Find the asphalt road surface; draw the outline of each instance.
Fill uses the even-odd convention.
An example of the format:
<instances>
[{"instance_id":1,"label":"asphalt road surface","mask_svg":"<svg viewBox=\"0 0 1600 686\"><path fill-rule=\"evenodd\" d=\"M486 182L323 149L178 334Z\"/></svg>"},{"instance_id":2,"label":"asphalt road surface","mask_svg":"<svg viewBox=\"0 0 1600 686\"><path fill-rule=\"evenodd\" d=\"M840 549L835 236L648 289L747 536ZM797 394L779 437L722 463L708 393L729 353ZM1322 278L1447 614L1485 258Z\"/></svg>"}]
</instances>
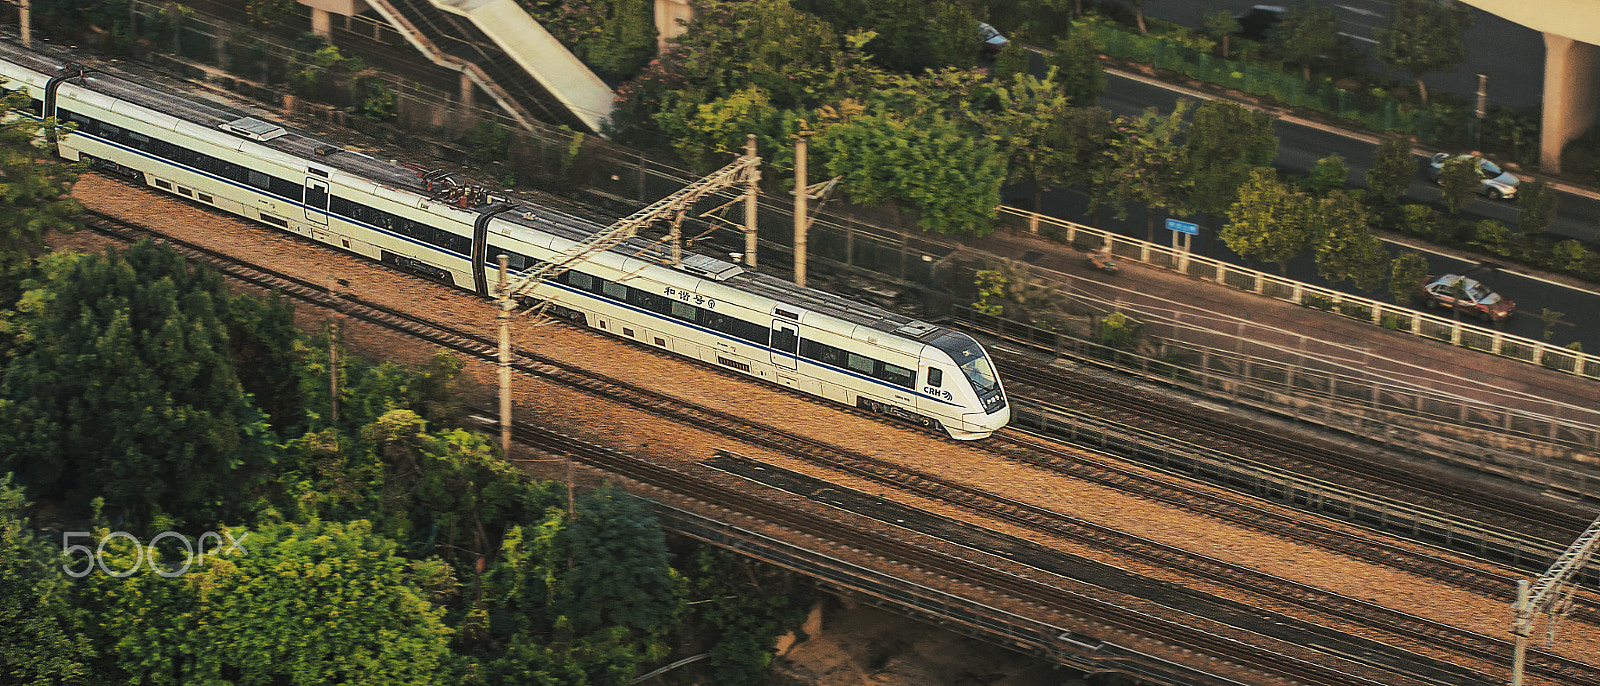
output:
<instances>
[{"instance_id":1,"label":"asphalt road surface","mask_svg":"<svg viewBox=\"0 0 1600 686\"><path fill-rule=\"evenodd\" d=\"M1600 294L1591 290L1573 289L1517 272L1517 267L1506 268L1424 251L1433 274L1454 273L1472 276L1518 303L1518 314L1499 326L1510 334L1543 340L1546 326L1539 316L1545 308L1561 314L1560 322L1550 327L1550 341L1559 345L1580 341L1588 352L1600 351ZM1305 175L1316 161L1334 152L1343 156L1349 171L1348 185L1353 188L1365 187L1364 176L1374 157L1374 144L1333 131L1279 120L1274 126L1281 142L1274 166L1285 172ZM1099 104L1116 114L1136 114L1151 106L1168 113L1181 95L1165 86L1108 74L1108 89ZM1549 233L1593 243L1600 228L1600 200L1563 192ZM1100 226L1134 237L1171 245L1171 233L1162 227L1166 214L1156 213L1154 233L1149 230L1149 218L1142 207L1130 207L1126 220L1115 219L1110 211L1102 212ZM1192 246L1196 252L1265 271L1277 272L1277 265L1245 262L1210 234L1210 217L1199 215L1185 218L1201 225L1201 234ZM1043 213L1088 223L1086 196L1075 190L1056 190L1044 195ZM1518 217L1515 203L1477 198L1464 208L1469 219L1494 218L1514 227ZM1417 157L1417 174L1407 195L1415 202L1431 203L1443 212L1439 189L1423 175L1424 158ZM1307 283L1327 285L1307 257L1290 262L1287 275ZM1031 186L1016 185L1005 188L1006 203L1025 208L1032 205ZM1361 293L1345 284L1340 290L1378 299L1392 300L1390 293Z\"/></svg>"}]
</instances>

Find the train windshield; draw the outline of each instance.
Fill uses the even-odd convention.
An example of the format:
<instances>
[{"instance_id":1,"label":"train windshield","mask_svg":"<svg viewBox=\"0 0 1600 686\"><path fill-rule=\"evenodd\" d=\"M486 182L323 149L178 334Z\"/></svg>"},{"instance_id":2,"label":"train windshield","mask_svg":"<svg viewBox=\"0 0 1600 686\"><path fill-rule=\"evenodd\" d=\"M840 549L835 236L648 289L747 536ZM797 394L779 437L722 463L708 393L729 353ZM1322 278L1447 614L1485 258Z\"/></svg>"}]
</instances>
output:
<instances>
[{"instance_id":1,"label":"train windshield","mask_svg":"<svg viewBox=\"0 0 1600 686\"><path fill-rule=\"evenodd\" d=\"M949 333L931 342L933 346L950 355L979 396L984 396L998 389L1000 385L988 358L981 347L971 338L959 333Z\"/></svg>"}]
</instances>

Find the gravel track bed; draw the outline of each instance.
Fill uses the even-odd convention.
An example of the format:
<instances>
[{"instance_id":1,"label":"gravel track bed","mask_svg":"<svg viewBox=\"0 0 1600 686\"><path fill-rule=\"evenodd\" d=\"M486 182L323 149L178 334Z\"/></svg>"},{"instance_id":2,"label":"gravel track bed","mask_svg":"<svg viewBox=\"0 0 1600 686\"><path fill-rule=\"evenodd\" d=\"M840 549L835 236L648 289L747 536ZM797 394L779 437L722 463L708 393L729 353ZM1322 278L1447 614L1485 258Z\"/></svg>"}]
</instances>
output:
<instances>
[{"instance_id":1,"label":"gravel track bed","mask_svg":"<svg viewBox=\"0 0 1600 686\"><path fill-rule=\"evenodd\" d=\"M1357 450L1307 433L1293 432L1202 409L1181 408L1177 414L1151 409L1171 407L1172 398L1128 388L1074 370L1054 367L1043 370L1016 368L1030 360L1005 353L997 356L1001 368L1011 367L1019 373L1050 379L1044 384L1030 387L1030 397L1046 399L1053 405L1152 431L1176 439L1243 457L1268 465L1455 517L1551 541L1569 541L1585 530L1594 516L1577 505L1541 501L1529 502L1526 495L1414 465L1395 467L1377 449Z\"/></svg>"},{"instance_id":2,"label":"gravel track bed","mask_svg":"<svg viewBox=\"0 0 1600 686\"><path fill-rule=\"evenodd\" d=\"M516 344L694 403L749 417L783 417L787 429L866 454L897 459L906 466L961 481L1128 532L1343 594L1489 635L1504 633L1509 613L1505 604L1311 547L1290 544L1266 534L1223 525L1212 519L994 458L989 453L753 383L733 379L684 361L650 354L631 344L558 325L537 327L517 326ZM401 310L422 311L441 322L485 335L494 334L494 305L466 293L387 270L369 262L93 174L84 176L74 195L94 209L158 227L191 241L313 281L343 278L360 297ZM917 499L875 484L818 469L802 461L661 420L658 416L600 401L585 393L521 376L514 396L521 419L564 428L569 433L650 459L688 465L724 448L890 499L913 503ZM421 362L432 349L406 337L352 322L347 325L349 345L368 354L404 362ZM1593 626L1568 622L1554 653L1595 664L1600 662L1600 641ZM997 530L1071 551L1073 545L1002 522L985 522ZM974 519L968 512L943 503L915 502L919 507L954 518ZM467 372L483 384L493 384L493 366L469 359ZM1150 569L1150 576L1206 587L1176 570ZM1079 549L1075 553L1118 564L1106 551ZM327 315L301 311L301 322L318 325ZM1220 596L1250 601L1225 588L1210 589ZM87 243L80 235L65 238L68 243ZM1273 608L1295 615L1294 608Z\"/></svg>"}]
</instances>

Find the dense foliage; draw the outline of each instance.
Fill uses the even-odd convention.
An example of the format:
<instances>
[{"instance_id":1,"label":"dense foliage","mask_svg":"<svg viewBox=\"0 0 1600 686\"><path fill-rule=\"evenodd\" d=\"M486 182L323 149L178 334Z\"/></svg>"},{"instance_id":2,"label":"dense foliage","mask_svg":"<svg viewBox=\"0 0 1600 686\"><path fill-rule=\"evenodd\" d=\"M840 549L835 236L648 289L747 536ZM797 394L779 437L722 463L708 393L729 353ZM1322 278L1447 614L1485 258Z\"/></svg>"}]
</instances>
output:
<instances>
[{"instance_id":1,"label":"dense foliage","mask_svg":"<svg viewBox=\"0 0 1600 686\"><path fill-rule=\"evenodd\" d=\"M442 352L421 368L372 363L342 352L330 366L328 331L311 337L294 328L292 311L280 300L230 294L215 273L148 242L97 256L55 252L11 274L21 295L7 310L0 405L0 589L0 676L6 683L289 684L364 683L620 686L668 660L684 635L694 636L718 658L698 668L725 674L719 683L750 684L760 679L776 635L798 623L803 608L782 600L749 605L745 615L686 611L687 593L727 597L745 580L720 574L692 551L680 573L661 529L645 503L611 486L580 494L569 506L564 486L528 479L479 434L455 428L468 387L459 360ZM69 557L33 531L23 492L45 504L55 531L85 531L89 547ZM783 573L762 569L757 575L785 585L807 586ZM240 548L199 537L219 531ZM200 545L176 544L177 533Z\"/></svg>"}]
</instances>

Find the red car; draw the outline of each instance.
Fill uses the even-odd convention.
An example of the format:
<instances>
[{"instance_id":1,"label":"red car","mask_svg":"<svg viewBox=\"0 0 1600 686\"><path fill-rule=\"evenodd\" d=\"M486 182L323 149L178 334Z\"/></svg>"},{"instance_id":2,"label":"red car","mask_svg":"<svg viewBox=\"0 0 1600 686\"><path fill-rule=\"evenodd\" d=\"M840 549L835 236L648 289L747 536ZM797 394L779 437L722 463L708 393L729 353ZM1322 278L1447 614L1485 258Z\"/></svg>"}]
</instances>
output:
<instances>
[{"instance_id":1,"label":"red car","mask_svg":"<svg viewBox=\"0 0 1600 686\"><path fill-rule=\"evenodd\" d=\"M1438 277L1428 276L1423 282L1420 296L1429 307L1444 307L1475 316L1486 322L1501 322L1513 314L1516 307L1513 301L1494 292L1485 285L1473 279L1454 274L1448 274Z\"/></svg>"}]
</instances>

